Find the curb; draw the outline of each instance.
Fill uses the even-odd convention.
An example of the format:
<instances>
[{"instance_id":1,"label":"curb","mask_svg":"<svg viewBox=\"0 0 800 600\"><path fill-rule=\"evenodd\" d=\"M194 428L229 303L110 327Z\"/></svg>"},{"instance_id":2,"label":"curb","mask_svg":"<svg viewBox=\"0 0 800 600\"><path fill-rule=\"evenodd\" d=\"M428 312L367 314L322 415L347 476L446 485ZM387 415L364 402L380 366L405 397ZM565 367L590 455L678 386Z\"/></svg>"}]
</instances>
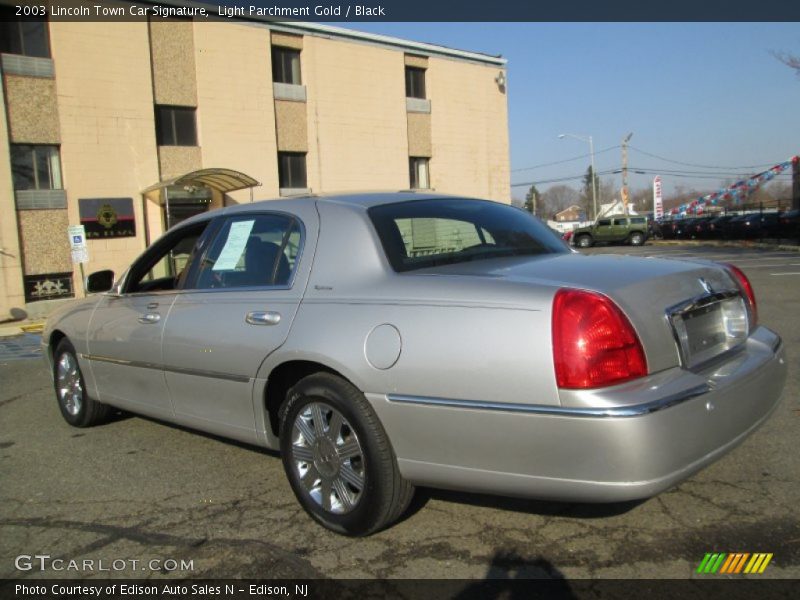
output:
<instances>
[{"instance_id":1,"label":"curb","mask_svg":"<svg viewBox=\"0 0 800 600\"><path fill-rule=\"evenodd\" d=\"M44 327L44 321L22 321L15 323L11 323L0 325L0 338L14 337L28 333L33 334L37 334L42 332Z\"/></svg>"},{"instance_id":2,"label":"curb","mask_svg":"<svg viewBox=\"0 0 800 600\"><path fill-rule=\"evenodd\" d=\"M795 252L800 253L800 245L779 244L760 242L738 241L700 240L648 240L647 244L655 246L689 246L700 247L704 246L729 248L750 249L777 250Z\"/></svg>"}]
</instances>

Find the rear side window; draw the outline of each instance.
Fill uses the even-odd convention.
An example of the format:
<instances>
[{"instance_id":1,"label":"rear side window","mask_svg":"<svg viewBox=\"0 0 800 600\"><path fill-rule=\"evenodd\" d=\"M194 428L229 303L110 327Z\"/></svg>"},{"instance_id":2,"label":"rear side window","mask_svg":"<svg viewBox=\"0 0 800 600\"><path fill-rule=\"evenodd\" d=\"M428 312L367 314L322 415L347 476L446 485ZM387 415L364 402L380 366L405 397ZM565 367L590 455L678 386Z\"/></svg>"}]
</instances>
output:
<instances>
[{"instance_id":1,"label":"rear side window","mask_svg":"<svg viewBox=\"0 0 800 600\"><path fill-rule=\"evenodd\" d=\"M396 272L402 272L440 265L503 257L569 252L563 242L551 234L543 224L526 212L506 205L488 201L464 199L427 199L376 206L369 209L369 215L377 231L390 264Z\"/></svg>"},{"instance_id":2,"label":"rear side window","mask_svg":"<svg viewBox=\"0 0 800 600\"><path fill-rule=\"evenodd\" d=\"M646 218L642 217L634 217L636 218L631 218L630 221L633 224L645 224L646 222Z\"/></svg>"},{"instance_id":3,"label":"rear side window","mask_svg":"<svg viewBox=\"0 0 800 600\"><path fill-rule=\"evenodd\" d=\"M295 218L287 215L265 214L254 214L230 218L220 228L202 261L195 288L201 289L285 286L289 285L298 260L302 242L301 227Z\"/></svg>"}]
</instances>

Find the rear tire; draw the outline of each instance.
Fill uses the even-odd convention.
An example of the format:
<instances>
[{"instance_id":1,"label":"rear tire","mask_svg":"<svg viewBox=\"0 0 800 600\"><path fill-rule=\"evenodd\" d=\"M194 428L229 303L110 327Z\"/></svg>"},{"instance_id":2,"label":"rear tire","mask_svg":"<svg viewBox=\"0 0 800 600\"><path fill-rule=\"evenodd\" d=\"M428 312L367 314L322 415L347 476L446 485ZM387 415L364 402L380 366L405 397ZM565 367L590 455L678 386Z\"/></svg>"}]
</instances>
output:
<instances>
[{"instance_id":1,"label":"rear tire","mask_svg":"<svg viewBox=\"0 0 800 600\"><path fill-rule=\"evenodd\" d=\"M407 508L413 496L414 487L401 477L395 456L383 427L363 394L348 381L329 373L317 373L301 379L287 394L287 399L279 411L281 452L285 472L298 501L310 516L330 530L350 536L365 536L380 530L398 519Z\"/></svg>"},{"instance_id":2,"label":"rear tire","mask_svg":"<svg viewBox=\"0 0 800 600\"><path fill-rule=\"evenodd\" d=\"M111 407L91 399L87 396L85 384L75 350L70 341L65 338L59 342L54 353L53 377L56 396L61 413L66 422L75 427L88 427L100 424L107 421L112 411Z\"/></svg>"},{"instance_id":3,"label":"rear tire","mask_svg":"<svg viewBox=\"0 0 800 600\"><path fill-rule=\"evenodd\" d=\"M587 248L592 246L592 240L591 236L587 235L580 235L576 241L576 245L582 248Z\"/></svg>"},{"instance_id":4,"label":"rear tire","mask_svg":"<svg viewBox=\"0 0 800 600\"><path fill-rule=\"evenodd\" d=\"M629 239L631 246L639 246L644 244L645 238L643 234L638 232L633 232Z\"/></svg>"}]
</instances>

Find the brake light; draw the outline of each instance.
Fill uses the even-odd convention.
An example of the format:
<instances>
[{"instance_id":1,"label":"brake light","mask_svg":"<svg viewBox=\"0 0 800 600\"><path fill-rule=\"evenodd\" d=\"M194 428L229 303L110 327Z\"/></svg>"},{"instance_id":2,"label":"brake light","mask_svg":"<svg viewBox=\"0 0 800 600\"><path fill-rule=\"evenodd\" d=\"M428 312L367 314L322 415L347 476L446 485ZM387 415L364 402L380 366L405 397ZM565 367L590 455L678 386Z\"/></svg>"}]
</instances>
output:
<instances>
[{"instance_id":1,"label":"brake light","mask_svg":"<svg viewBox=\"0 0 800 600\"><path fill-rule=\"evenodd\" d=\"M734 277L739 287L745 296L750 307L751 315L751 329L754 328L757 322L757 305L753 287L749 280L742 270L730 263L726 263L725 266Z\"/></svg>"},{"instance_id":2,"label":"brake light","mask_svg":"<svg viewBox=\"0 0 800 600\"><path fill-rule=\"evenodd\" d=\"M556 293L553 304L552 323L552 334L554 361L557 384L560 388L577 389L596 388L620 383L647 375L647 364L642 345L630 321L612 300L601 294L584 290L562 288Z\"/></svg>"}]
</instances>

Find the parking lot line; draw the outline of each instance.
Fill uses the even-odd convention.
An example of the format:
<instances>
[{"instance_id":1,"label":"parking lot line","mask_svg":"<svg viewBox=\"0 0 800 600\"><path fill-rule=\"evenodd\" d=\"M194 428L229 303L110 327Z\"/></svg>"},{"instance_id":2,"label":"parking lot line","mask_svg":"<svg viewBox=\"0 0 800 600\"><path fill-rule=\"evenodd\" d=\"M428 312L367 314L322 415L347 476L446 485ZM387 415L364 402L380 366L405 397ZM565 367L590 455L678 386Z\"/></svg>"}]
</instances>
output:
<instances>
[{"instance_id":1,"label":"parking lot line","mask_svg":"<svg viewBox=\"0 0 800 600\"><path fill-rule=\"evenodd\" d=\"M792 275L800 275L800 272L785 272L783 273L771 273L769 274L775 276Z\"/></svg>"}]
</instances>

